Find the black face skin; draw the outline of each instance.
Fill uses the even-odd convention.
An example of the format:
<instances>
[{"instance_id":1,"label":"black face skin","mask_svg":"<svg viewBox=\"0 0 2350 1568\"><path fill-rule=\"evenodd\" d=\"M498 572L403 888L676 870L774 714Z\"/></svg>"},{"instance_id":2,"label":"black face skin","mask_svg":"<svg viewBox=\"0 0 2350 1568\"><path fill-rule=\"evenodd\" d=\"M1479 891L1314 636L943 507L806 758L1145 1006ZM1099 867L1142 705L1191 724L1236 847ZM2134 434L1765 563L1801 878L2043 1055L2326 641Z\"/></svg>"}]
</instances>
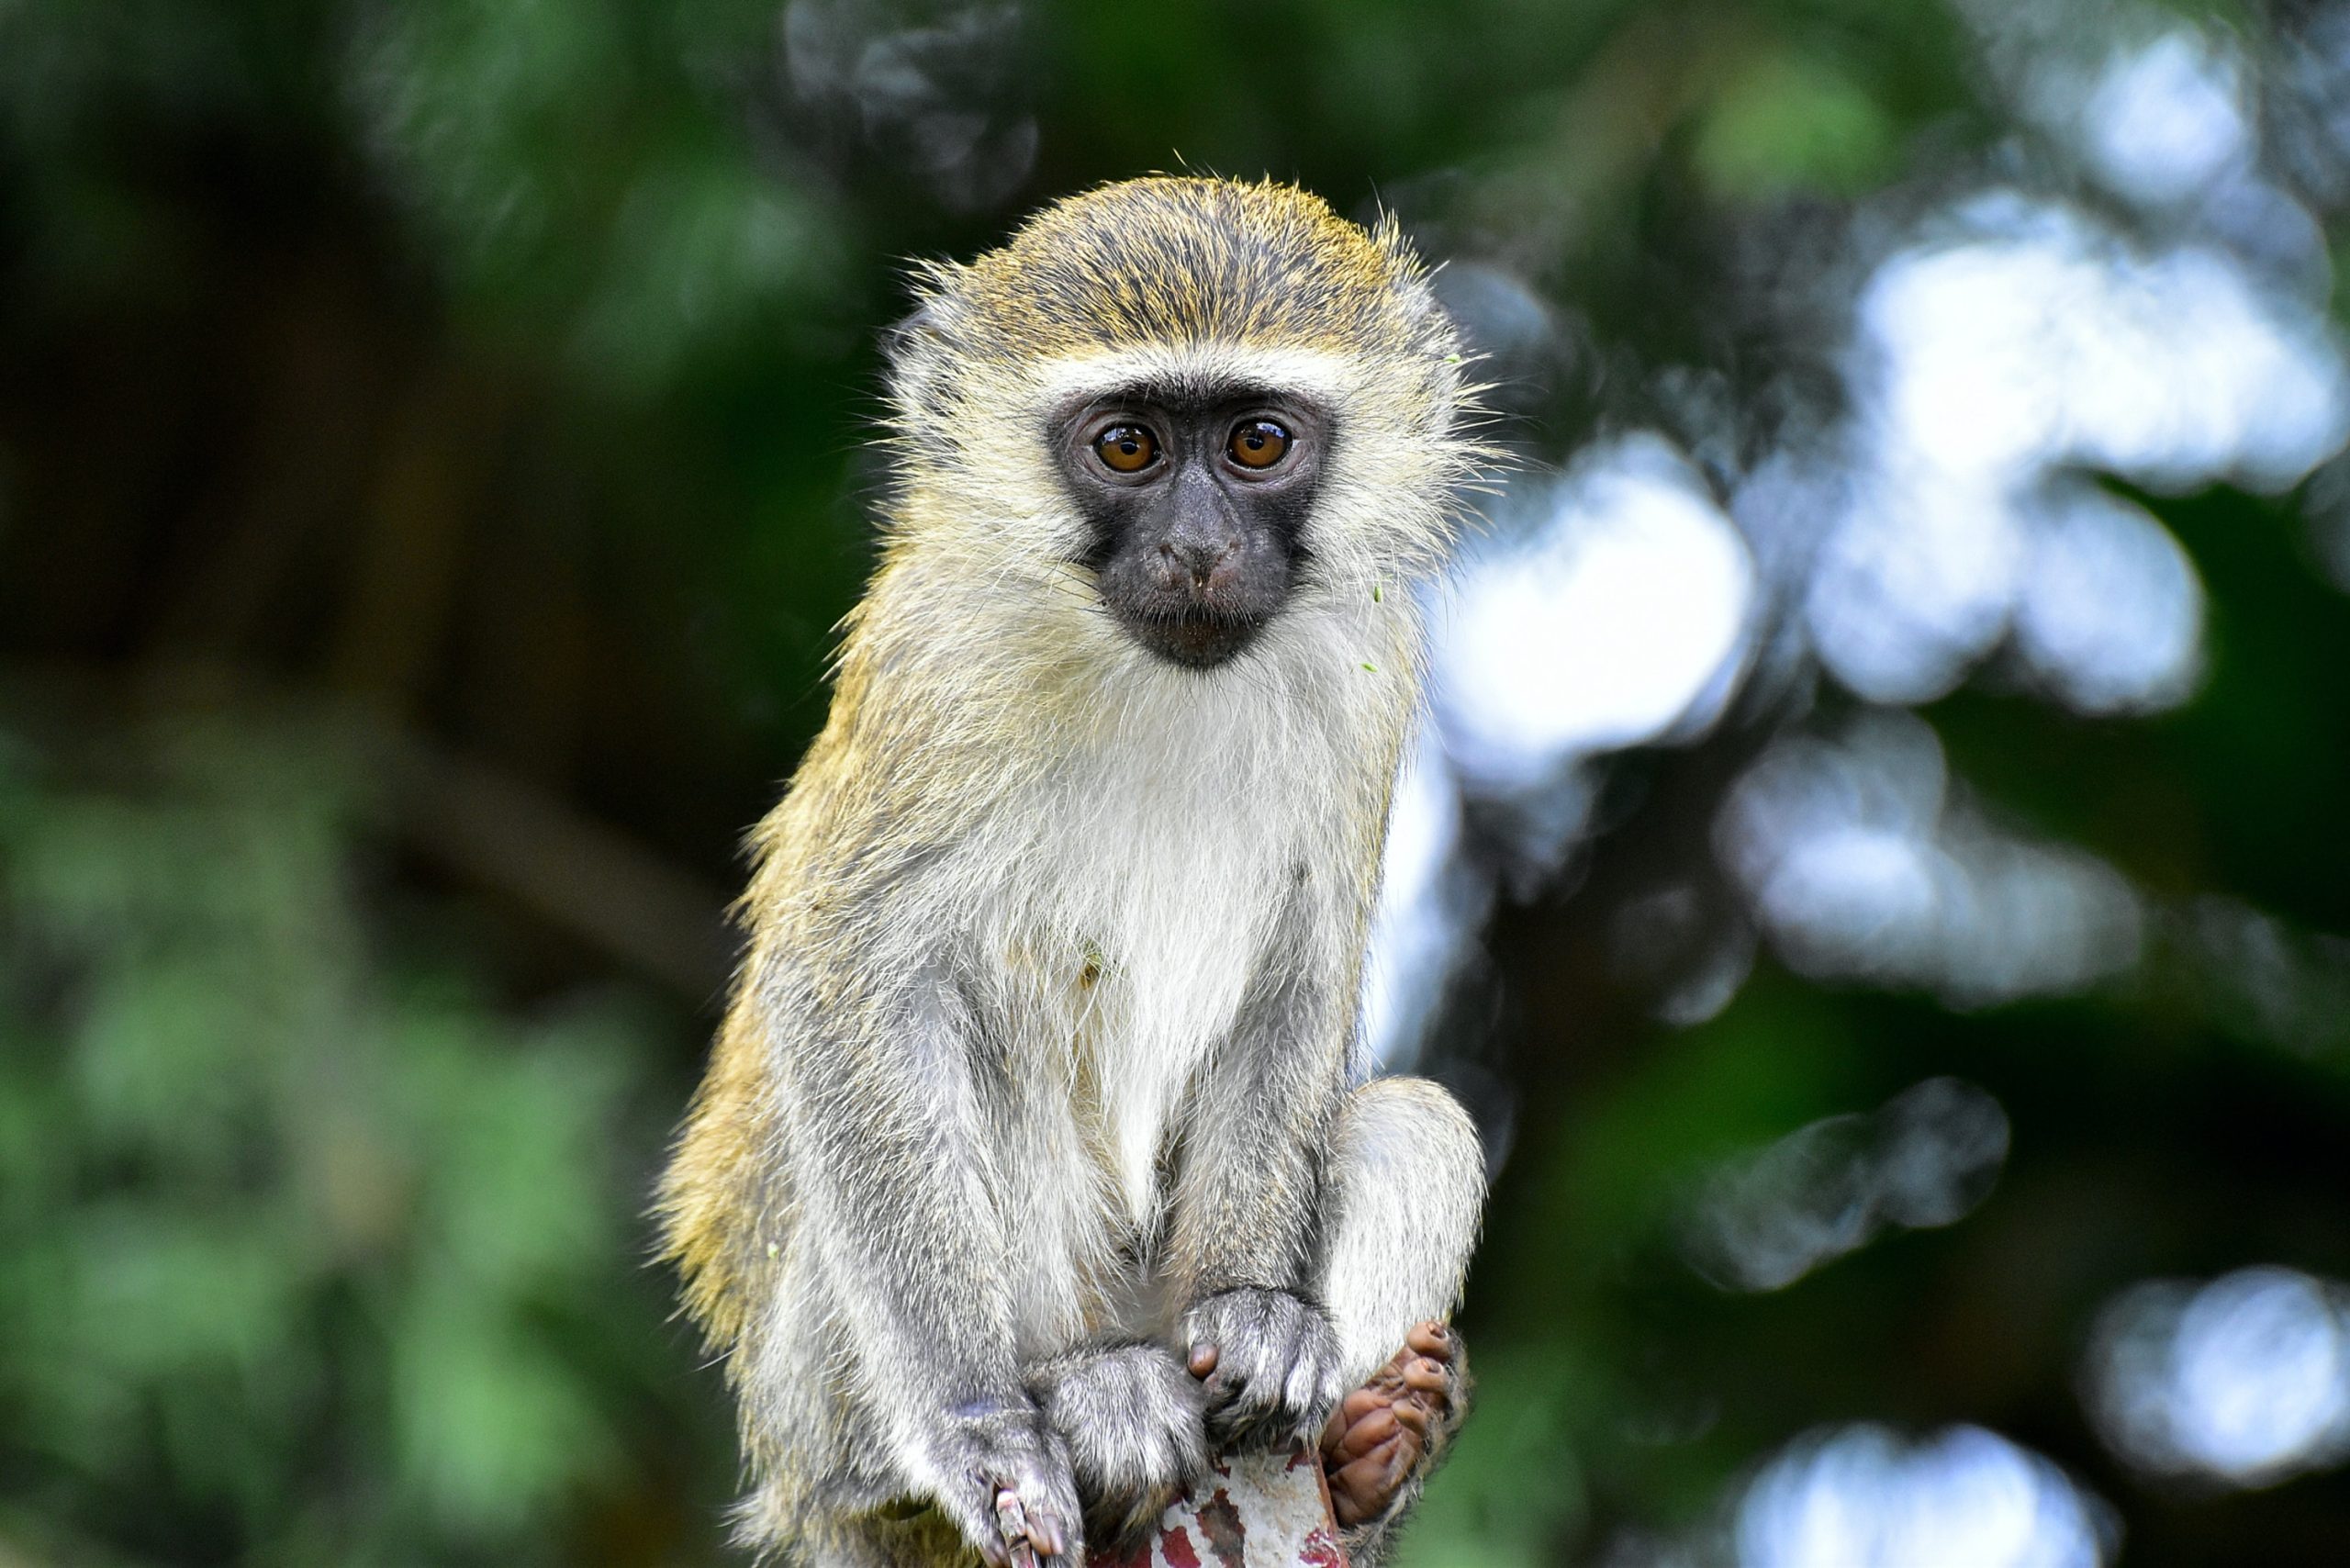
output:
<instances>
[{"instance_id":1,"label":"black face skin","mask_svg":"<svg viewBox=\"0 0 2350 1568\"><path fill-rule=\"evenodd\" d=\"M1095 572L1102 602L1142 646L1174 663L1203 670L1221 665L1248 646L1285 602L1305 557L1301 539L1326 447L1327 422L1318 410L1293 398L1256 394L1184 398L1139 388L1136 396L1088 401L1056 421L1054 441L1070 491L1091 527L1091 543L1081 560Z\"/></svg>"}]
</instances>

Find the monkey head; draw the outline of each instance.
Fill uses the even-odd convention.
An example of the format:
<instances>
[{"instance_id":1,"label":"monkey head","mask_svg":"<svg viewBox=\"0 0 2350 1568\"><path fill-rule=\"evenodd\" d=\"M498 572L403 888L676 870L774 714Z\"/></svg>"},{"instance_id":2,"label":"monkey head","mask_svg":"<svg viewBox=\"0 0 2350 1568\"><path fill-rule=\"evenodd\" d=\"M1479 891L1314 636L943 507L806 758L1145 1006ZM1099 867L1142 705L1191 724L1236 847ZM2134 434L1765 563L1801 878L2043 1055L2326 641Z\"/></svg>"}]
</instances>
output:
<instances>
[{"instance_id":1,"label":"monkey head","mask_svg":"<svg viewBox=\"0 0 2350 1568\"><path fill-rule=\"evenodd\" d=\"M892 338L889 443L901 498L895 543L984 590L1002 591L1010 615L1047 641L1111 637L1162 664L1204 671L1229 663L1284 624L1371 611L1384 591L1427 570L1446 544L1454 493L1484 454L1460 430L1471 401L1455 330L1428 287L1426 272L1391 220L1367 231L1293 186L1165 176L1102 187L1045 207L1002 247L967 264L927 265L917 278L918 308ZM1041 578L1051 593L1012 594Z\"/></svg>"}]
</instances>

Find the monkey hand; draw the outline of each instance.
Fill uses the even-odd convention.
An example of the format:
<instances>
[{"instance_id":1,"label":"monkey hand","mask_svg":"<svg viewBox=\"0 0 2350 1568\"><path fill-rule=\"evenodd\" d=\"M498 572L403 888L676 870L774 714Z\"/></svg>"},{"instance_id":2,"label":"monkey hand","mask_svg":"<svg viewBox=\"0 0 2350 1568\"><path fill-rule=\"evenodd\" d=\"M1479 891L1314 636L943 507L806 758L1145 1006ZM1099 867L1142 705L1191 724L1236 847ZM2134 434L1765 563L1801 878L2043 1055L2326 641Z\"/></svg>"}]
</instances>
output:
<instances>
[{"instance_id":1,"label":"monkey hand","mask_svg":"<svg viewBox=\"0 0 2350 1568\"><path fill-rule=\"evenodd\" d=\"M992 1568L1010 1568L1016 1552L1044 1568L1069 1568L1080 1559L1076 1531L1079 1512L1067 1446L1033 1403L1024 1398L1017 1402L980 1401L957 1406L943 1417L930 1453L938 1506ZM1017 1500L1017 1507L999 1506L1006 1493ZM1007 1521L1017 1521L1018 1540L1008 1534Z\"/></svg>"},{"instance_id":2,"label":"monkey hand","mask_svg":"<svg viewBox=\"0 0 2350 1568\"><path fill-rule=\"evenodd\" d=\"M1216 1448L1274 1447L1318 1432L1344 1392L1340 1346L1331 1322L1321 1308L1285 1290L1242 1288L1221 1293L1194 1305L1182 1322L1191 1373L1204 1383L1207 1437Z\"/></svg>"},{"instance_id":3,"label":"monkey hand","mask_svg":"<svg viewBox=\"0 0 2350 1568\"><path fill-rule=\"evenodd\" d=\"M1027 1383L1047 1419L1068 1444L1083 1512L1085 1542L1089 1555L1111 1552L1130 1544L1155 1525L1192 1478L1205 1471L1204 1392L1165 1347L1154 1344L1086 1348L1032 1368Z\"/></svg>"}]
</instances>

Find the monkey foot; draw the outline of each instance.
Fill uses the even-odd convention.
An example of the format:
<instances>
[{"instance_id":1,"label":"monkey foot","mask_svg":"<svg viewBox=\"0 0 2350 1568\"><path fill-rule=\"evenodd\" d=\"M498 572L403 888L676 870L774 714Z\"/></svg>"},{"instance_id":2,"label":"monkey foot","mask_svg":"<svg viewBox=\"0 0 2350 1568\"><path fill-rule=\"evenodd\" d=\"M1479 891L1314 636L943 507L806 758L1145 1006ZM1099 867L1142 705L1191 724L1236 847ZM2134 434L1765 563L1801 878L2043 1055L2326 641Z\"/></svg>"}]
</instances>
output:
<instances>
[{"instance_id":1,"label":"monkey foot","mask_svg":"<svg viewBox=\"0 0 2350 1568\"><path fill-rule=\"evenodd\" d=\"M1411 1328L1404 1347L1362 1387L1347 1395L1325 1428L1321 1451L1337 1523L1348 1529L1381 1517L1417 1470L1432 1444L1450 1421L1457 1386L1455 1340L1443 1324L1429 1320Z\"/></svg>"}]
</instances>

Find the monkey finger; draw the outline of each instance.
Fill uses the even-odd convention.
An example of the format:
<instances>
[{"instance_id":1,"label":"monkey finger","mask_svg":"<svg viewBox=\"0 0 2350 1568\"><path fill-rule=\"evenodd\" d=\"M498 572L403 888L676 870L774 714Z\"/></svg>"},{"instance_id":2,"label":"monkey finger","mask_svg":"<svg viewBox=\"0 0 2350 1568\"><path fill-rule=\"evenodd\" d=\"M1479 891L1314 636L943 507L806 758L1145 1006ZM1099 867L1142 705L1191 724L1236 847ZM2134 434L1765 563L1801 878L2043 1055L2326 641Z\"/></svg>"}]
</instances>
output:
<instances>
[{"instance_id":1,"label":"monkey finger","mask_svg":"<svg viewBox=\"0 0 2350 1568\"><path fill-rule=\"evenodd\" d=\"M1219 1404L1212 1404L1206 1417L1206 1428L1218 1448L1247 1446L1257 1438L1274 1411L1269 1401L1254 1396L1247 1390L1239 1390Z\"/></svg>"},{"instance_id":2,"label":"monkey finger","mask_svg":"<svg viewBox=\"0 0 2350 1568\"><path fill-rule=\"evenodd\" d=\"M1420 1451L1416 1446L1408 1443L1399 1443L1386 1458L1386 1462L1381 1473L1380 1489L1384 1495L1382 1501L1390 1500L1404 1484L1418 1463L1421 1456Z\"/></svg>"},{"instance_id":3,"label":"monkey finger","mask_svg":"<svg viewBox=\"0 0 2350 1568\"><path fill-rule=\"evenodd\" d=\"M994 1509L997 1536L982 1541L982 1553L990 1562L1013 1568L1034 1568L1030 1524L1016 1487L1002 1485L994 1493Z\"/></svg>"},{"instance_id":4,"label":"monkey finger","mask_svg":"<svg viewBox=\"0 0 2350 1568\"><path fill-rule=\"evenodd\" d=\"M1368 1389L1350 1394L1332 1414L1323 1428L1322 1446L1326 1452L1342 1448L1360 1448L1360 1440L1357 1435L1366 1420L1386 1410L1391 1401Z\"/></svg>"},{"instance_id":5,"label":"monkey finger","mask_svg":"<svg viewBox=\"0 0 2350 1568\"><path fill-rule=\"evenodd\" d=\"M1323 1470L1340 1469L1355 1462L1393 1435L1393 1431L1348 1431L1346 1439L1323 1455Z\"/></svg>"},{"instance_id":6,"label":"monkey finger","mask_svg":"<svg viewBox=\"0 0 2350 1568\"><path fill-rule=\"evenodd\" d=\"M1407 1446L1401 1435L1391 1433L1388 1437L1370 1445L1354 1458L1333 1473L1334 1477L1363 1478L1377 1473L1399 1449Z\"/></svg>"},{"instance_id":7,"label":"monkey finger","mask_svg":"<svg viewBox=\"0 0 2350 1568\"><path fill-rule=\"evenodd\" d=\"M1449 1361L1452 1353L1453 1344L1451 1334L1448 1327L1439 1322L1429 1320L1415 1326L1407 1334L1406 1343L1409 1348L1422 1356Z\"/></svg>"},{"instance_id":8,"label":"monkey finger","mask_svg":"<svg viewBox=\"0 0 2350 1568\"><path fill-rule=\"evenodd\" d=\"M1325 1412L1337 1402L1328 1385L1331 1381L1325 1369L1302 1363L1291 1375L1282 1387L1281 1402L1286 1412L1295 1416L1301 1427L1318 1428Z\"/></svg>"},{"instance_id":9,"label":"monkey finger","mask_svg":"<svg viewBox=\"0 0 2350 1568\"><path fill-rule=\"evenodd\" d=\"M1216 1370L1220 1358L1219 1348L1214 1344L1203 1342L1192 1347L1186 1362L1187 1368L1192 1376L1204 1381Z\"/></svg>"},{"instance_id":10,"label":"monkey finger","mask_svg":"<svg viewBox=\"0 0 2350 1568\"><path fill-rule=\"evenodd\" d=\"M1013 1568L1013 1537L1003 1525L1000 1494L998 1514L994 1519L987 1521L989 1528L971 1528L976 1521L965 1521L965 1534L973 1542L982 1560L990 1568ZM960 1509L949 1511L959 1514Z\"/></svg>"},{"instance_id":11,"label":"monkey finger","mask_svg":"<svg viewBox=\"0 0 2350 1568\"><path fill-rule=\"evenodd\" d=\"M1388 1449L1371 1450L1329 1475L1334 1494L1343 1491L1347 1495L1359 1500L1370 1496L1387 1473L1393 1455Z\"/></svg>"},{"instance_id":12,"label":"monkey finger","mask_svg":"<svg viewBox=\"0 0 2350 1568\"><path fill-rule=\"evenodd\" d=\"M1051 1568L1065 1562L1067 1555L1067 1539L1057 1519L1047 1513L1031 1517L1023 1544L1038 1568ZM1014 1548L1015 1561L1021 1554L1019 1548Z\"/></svg>"}]
</instances>

